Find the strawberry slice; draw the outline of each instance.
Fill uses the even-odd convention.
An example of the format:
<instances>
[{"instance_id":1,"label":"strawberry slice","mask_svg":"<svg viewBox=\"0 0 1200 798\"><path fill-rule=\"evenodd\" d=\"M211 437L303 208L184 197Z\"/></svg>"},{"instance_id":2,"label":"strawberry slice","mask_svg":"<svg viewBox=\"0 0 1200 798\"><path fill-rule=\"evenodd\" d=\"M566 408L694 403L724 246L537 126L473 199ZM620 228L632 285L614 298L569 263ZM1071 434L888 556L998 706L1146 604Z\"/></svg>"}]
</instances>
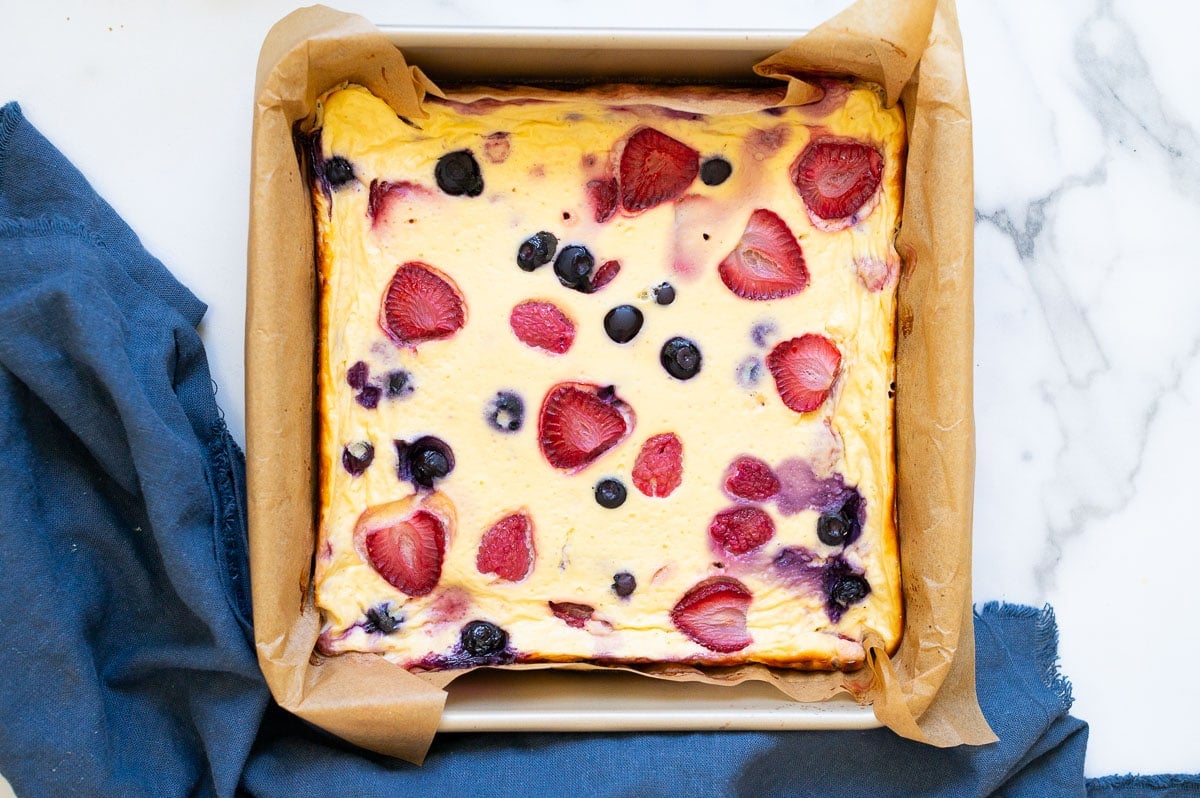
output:
<instances>
[{"instance_id":1,"label":"strawberry slice","mask_svg":"<svg viewBox=\"0 0 1200 798\"><path fill-rule=\"evenodd\" d=\"M710 523L709 534L713 541L728 553L737 555L744 554L763 545L775 536L774 522L766 512L757 507L734 507L719 512Z\"/></svg>"},{"instance_id":2,"label":"strawberry slice","mask_svg":"<svg viewBox=\"0 0 1200 798\"><path fill-rule=\"evenodd\" d=\"M403 264L398 268L384 294L380 320L381 327L391 340L400 346L413 347L422 342L447 338L461 329L465 322L465 307L461 293L450 278L431 266L414 261Z\"/></svg>"},{"instance_id":3,"label":"strawberry slice","mask_svg":"<svg viewBox=\"0 0 1200 798\"><path fill-rule=\"evenodd\" d=\"M621 267L620 261L615 260L607 260L597 270L592 279L591 292L597 291L601 289L611 282L619 274Z\"/></svg>"},{"instance_id":4,"label":"strawberry slice","mask_svg":"<svg viewBox=\"0 0 1200 798\"><path fill-rule=\"evenodd\" d=\"M594 608L589 605L578 603L549 601L548 606L553 614L572 628L584 628L594 615Z\"/></svg>"},{"instance_id":5,"label":"strawberry slice","mask_svg":"<svg viewBox=\"0 0 1200 798\"><path fill-rule=\"evenodd\" d=\"M603 388L589 383L565 382L553 386L544 399L540 410L538 427L539 443L542 453L553 467L572 473L583 469L627 437L632 431L635 421L633 410L629 405L617 397L612 387Z\"/></svg>"},{"instance_id":6,"label":"strawberry slice","mask_svg":"<svg viewBox=\"0 0 1200 798\"><path fill-rule=\"evenodd\" d=\"M670 613L674 624L682 633L695 642L711 650L723 653L731 653L741 650L753 642L747 630L747 612L752 599L751 591L739 580L724 576L716 576L705 580L692 587L676 604Z\"/></svg>"},{"instance_id":7,"label":"strawberry slice","mask_svg":"<svg viewBox=\"0 0 1200 798\"><path fill-rule=\"evenodd\" d=\"M683 143L652 128L644 127L635 132L627 141L621 155L618 174L621 204L624 210L636 212L645 210L681 197L699 173L699 154Z\"/></svg>"},{"instance_id":8,"label":"strawberry slice","mask_svg":"<svg viewBox=\"0 0 1200 798\"><path fill-rule=\"evenodd\" d=\"M431 592L440 578L446 543L446 530L442 520L434 513L424 509L419 509L410 515L369 531L364 536L363 543L368 562L390 584L410 596L422 596Z\"/></svg>"},{"instance_id":9,"label":"strawberry slice","mask_svg":"<svg viewBox=\"0 0 1200 798\"><path fill-rule=\"evenodd\" d=\"M604 223L613 217L618 207L618 188L615 178L609 178L602 180L592 180L587 183L587 195L594 212L594 218L597 223Z\"/></svg>"},{"instance_id":10,"label":"strawberry slice","mask_svg":"<svg viewBox=\"0 0 1200 798\"><path fill-rule=\"evenodd\" d=\"M824 137L810 141L791 167L791 179L811 215L823 220L836 220L851 216L873 197L880 184L883 171L883 157L875 147L852 139Z\"/></svg>"},{"instance_id":11,"label":"strawberry slice","mask_svg":"<svg viewBox=\"0 0 1200 798\"><path fill-rule=\"evenodd\" d=\"M727 468L723 478L723 485L726 493L733 497L754 501L764 501L778 494L781 488L780 480L768 464L760 459L745 455L737 457Z\"/></svg>"},{"instance_id":12,"label":"strawberry slice","mask_svg":"<svg viewBox=\"0 0 1200 798\"><path fill-rule=\"evenodd\" d=\"M719 265L718 272L724 284L737 296L752 300L766 300L796 295L808 285L809 277L802 250L795 236L782 219L770 210L757 209L752 214L736 247Z\"/></svg>"},{"instance_id":13,"label":"strawberry slice","mask_svg":"<svg viewBox=\"0 0 1200 798\"><path fill-rule=\"evenodd\" d=\"M774 378L778 392L786 406L799 414L817 409L825 401L839 373L841 354L835 345L827 338L818 334L810 333L777 344L766 357L766 364Z\"/></svg>"},{"instance_id":14,"label":"strawberry slice","mask_svg":"<svg viewBox=\"0 0 1200 798\"><path fill-rule=\"evenodd\" d=\"M479 573L491 573L509 582L520 582L528 576L533 567L535 556L532 519L523 511L508 515L498 521L482 536L477 553L476 566Z\"/></svg>"},{"instance_id":15,"label":"strawberry slice","mask_svg":"<svg viewBox=\"0 0 1200 798\"><path fill-rule=\"evenodd\" d=\"M635 461L632 472L632 478L635 486L646 496L662 498L668 496L681 484L683 447L678 437L673 433L664 433L650 437L643 445Z\"/></svg>"},{"instance_id":16,"label":"strawberry slice","mask_svg":"<svg viewBox=\"0 0 1200 798\"><path fill-rule=\"evenodd\" d=\"M568 351L573 343L576 332L574 323L556 306L550 302L536 301L526 301L515 306L510 315L510 326L517 338L526 345L555 354L562 354Z\"/></svg>"}]
</instances>

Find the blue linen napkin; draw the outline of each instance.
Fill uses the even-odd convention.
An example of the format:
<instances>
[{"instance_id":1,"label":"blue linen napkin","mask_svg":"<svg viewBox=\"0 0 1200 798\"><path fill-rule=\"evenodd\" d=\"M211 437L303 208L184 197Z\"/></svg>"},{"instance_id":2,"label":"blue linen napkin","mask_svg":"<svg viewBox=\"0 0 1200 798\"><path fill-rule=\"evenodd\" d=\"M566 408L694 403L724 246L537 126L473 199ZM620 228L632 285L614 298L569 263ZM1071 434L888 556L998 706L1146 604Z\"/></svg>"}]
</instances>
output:
<instances>
[{"instance_id":1,"label":"blue linen napkin","mask_svg":"<svg viewBox=\"0 0 1200 798\"><path fill-rule=\"evenodd\" d=\"M1056 669L1056 627L1051 610L989 603L975 613L980 704L1000 743L940 750L905 740L884 729L857 732L439 735L423 767L360 751L294 718L273 704L257 666L250 635L242 454L223 427L197 326L206 308L156 260L68 162L10 104L0 109L0 571L0 769L20 796L325 795L557 795L596 796L715 795L1176 796L1200 794L1200 776L1124 777L1084 781L1087 724L1068 715L1071 689Z\"/></svg>"}]
</instances>

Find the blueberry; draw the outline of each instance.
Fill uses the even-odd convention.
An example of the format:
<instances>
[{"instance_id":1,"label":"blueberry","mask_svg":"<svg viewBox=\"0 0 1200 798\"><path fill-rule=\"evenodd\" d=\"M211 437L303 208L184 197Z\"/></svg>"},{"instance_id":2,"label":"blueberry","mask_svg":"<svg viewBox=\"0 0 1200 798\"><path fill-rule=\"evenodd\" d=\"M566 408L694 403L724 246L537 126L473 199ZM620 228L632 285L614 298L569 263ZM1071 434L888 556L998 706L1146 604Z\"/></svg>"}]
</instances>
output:
<instances>
[{"instance_id":1,"label":"blueberry","mask_svg":"<svg viewBox=\"0 0 1200 798\"><path fill-rule=\"evenodd\" d=\"M460 635L460 641L464 650L472 656L483 657L499 653L504 650L508 642L508 636L504 630L492 623L486 621L474 620L466 624L462 629Z\"/></svg>"},{"instance_id":2,"label":"blueberry","mask_svg":"<svg viewBox=\"0 0 1200 798\"><path fill-rule=\"evenodd\" d=\"M402 625L403 619L391 615L391 604L386 602L369 609L365 613L366 619L362 626L365 632L372 633L391 634Z\"/></svg>"},{"instance_id":3,"label":"blueberry","mask_svg":"<svg viewBox=\"0 0 1200 798\"><path fill-rule=\"evenodd\" d=\"M368 442L354 442L344 448L342 458L343 468L352 476L360 476L372 463L374 456L374 446Z\"/></svg>"},{"instance_id":4,"label":"blueberry","mask_svg":"<svg viewBox=\"0 0 1200 798\"><path fill-rule=\"evenodd\" d=\"M628 572L620 572L614 575L612 586L614 593L621 598L625 598L632 594L635 590L637 585L636 580L632 574Z\"/></svg>"},{"instance_id":5,"label":"blueberry","mask_svg":"<svg viewBox=\"0 0 1200 798\"><path fill-rule=\"evenodd\" d=\"M334 156L324 163L324 176L332 188L336 189L355 179L353 167L348 160L340 156Z\"/></svg>"},{"instance_id":6,"label":"blueberry","mask_svg":"<svg viewBox=\"0 0 1200 798\"><path fill-rule=\"evenodd\" d=\"M643 324L644 318L642 312L634 306L626 304L617 306L610 310L605 316L603 321L605 330L608 335L614 342L623 343L631 341L639 332Z\"/></svg>"},{"instance_id":7,"label":"blueberry","mask_svg":"<svg viewBox=\"0 0 1200 798\"><path fill-rule=\"evenodd\" d=\"M677 296L674 288L671 284L664 282L655 287L653 291L654 298L657 304L664 306L672 304Z\"/></svg>"},{"instance_id":8,"label":"blueberry","mask_svg":"<svg viewBox=\"0 0 1200 798\"><path fill-rule=\"evenodd\" d=\"M355 390L360 390L366 385L369 374L369 369L367 365L364 361L358 361L347 369L346 378L348 385Z\"/></svg>"},{"instance_id":9,"label":"blueberry","mask_svg":"<svg viewBox=\"0 0 1200 798\"><path fill-rule=\"evenodd\" d=\"M827 513L820 516L817 523L817 534L822 543L831 546L841 546L845 543L850 531L847 523L840 515Z\"/></svg>"},{"instance_id":10,"label":"blueberry","mask_svg":"<svg viewBox=\"0 0 1200 798\"><path fill-rule=\"evenodd\" d=\"M399 369L390 372L386 375L384 389L385 394L390 398L396 398L412 394L414 390L410 373L403 369Z\"/></svg>"},{"instance_id":11,"label":"blueberry","mask_svg":"<svg viewBox=\"0 0 1200 798\"><path fill-rule=\"evenodd\" d=\"M870 586L864 577L853 573L848 573L840 576L834 581L830 589L829 600L831 604L843 610L865 599L870 592Z\"/></svg>"},{"instance_id":12,"label":"blueberry","mask_svg":"<svg viewBox=\"0 0 1200 798\"><path fill-rule=\"evenodd\" d=\"M627 497L627 490L621 481L614 478L605 478L598 482L594 489L595 500L602 506L609 509L613 509L622 505Z\"/></svg>"},{"instance_id":13,"label":"blueberry","mask_svg":"<svg viewBox=\"0 0 1200 798\"><path fill-rule=\"evenodd\" d=\"M355 397L357 402L363 407L367 409L373 409L377 407L383 390L378 387L373 385L365 385Z\"/></svg>"},{"instance_id":14,"label":"blueberry","mask_svg":"<svg viewBox=\"0 0 1200 798\"><path fill-rule=\"evenodd\" d=\"M552 259L557 248L557 238L549 232L542 231L535 234L526 240L519 246L516 259L517 264L522 270L530 272L547 263Z\"/></svg>"},{"instance_id":15,"label":"blueberry","mask_svg":"<svg viewBox=\"0 0 1200 798\"><path fill-rule=\"evenodd\" d=\"M732 170L731 164L725 159L718 157L713 157L704 161L700 169L700 176L703 183L709 186L716 186L721 184L726 181L731 174Z\"/></svg>"},{"instance_id":16,"label":"blueberry","mask_svg":"<svg viewBox=\"0 0 1200 798\"><path fill-rule=\"evenodd\" d=\"M438 161L435 167L435 179L440 189L448 195L475 197L482 193L484 185L479 165L470 150L460 150L443 155Z\"/></svg>"},{"instance_id":17,"label":"blueberry","mask_svg":"<svg viewBox=\"0 0 1200 798\"><path fill-rule=\"evenodd\" d=\"M756 386L763 376L763 363L757 356L749 356L739 363L736 369L735 378L738 385L746 389L750 389Z\"/></svg>"},{"instance_id":18,"label":"blueberry","mask_svg":"<svg viewBox=\"0 0 1200 798\"><path fill-rule=\"evenodd\" d=\"M590 276L595 262L593 256L585 247L577 245L570 245L559 251L554 263L554 271L560 282L566 287L585 292L590 292L591 288Z\"/></svg>"},{"instance_id":19,"label":"blueberry","mask_svg":"<svg viewBox=\"0 0 1200 798\"><path fill-rule=\"evenodd\" d=\"M485 419L492 428L505 433L516 432L522 428L524 417L524 406L521 397L516 393L500 390L489 404L485 413Z\"/></svg>"},{"instance_id":20,"label":"blueberry","mask_svg":"<svg viewBox=\"0 0 1200 798\"><path fill-rule=\"evenodd\" d=\"M401 481L410 481L417 487L432 488L435 481L448 475L455 467L454 455L448 444L433 436L424 436L410 443L400 440L395 441L398 460L397 472Z\"/></svg>"},{"instance_id":21,"label":"blueberry","mask_svg":"<svg viewBox=\"0 0 1200 798\"><path fill-rule=\"evenodd\" d=\"M662 365L671 376L681 380L689 380L701 371L701 354L694 342L682 337L674 337L666 342L662 348L660 355L660 361Z\"/></svg>"},{"instance_id":22,"label":"blueberry","mask_svg":"<svg viewBox=\"0 0 1200 798\"><path fill-rule=\"evenodd\" d=\"M769 321L765 321L754 324L750 332L751 339L755 346L762 348L767 346L767 345L777 332L777 328L774 322Z\"/></svg>"}]
</instances>

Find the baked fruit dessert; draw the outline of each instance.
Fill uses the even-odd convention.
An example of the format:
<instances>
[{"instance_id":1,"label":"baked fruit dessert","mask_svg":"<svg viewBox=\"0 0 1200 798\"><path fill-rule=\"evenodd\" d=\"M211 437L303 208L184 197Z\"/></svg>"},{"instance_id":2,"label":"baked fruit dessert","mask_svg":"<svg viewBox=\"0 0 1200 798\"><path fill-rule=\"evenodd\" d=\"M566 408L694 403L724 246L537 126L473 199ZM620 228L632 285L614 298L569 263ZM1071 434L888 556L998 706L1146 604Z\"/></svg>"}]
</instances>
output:
<instances>
[{"instance_id":1,"label":"baked fruit dessert","mask_svg":"<svg viewBox=\"0 0 1200 798\"><path fill-rule=\"evenodd\" d=\"M765 92L617 87L516 98L497 91L470 101L430 100L427 119L403 119L362 87L349 86L324 96L309 144L320 270L320 515L314 595L322 617L321 652L376 652L414 671L526 662L678 663L852 669L863 664L867 635L894 650L902 616L894 509L893 400L896 251L904 152L904 118L867 85L827 82L823 101L801 107L770 107Z\"/></svg>"}]
</instances>

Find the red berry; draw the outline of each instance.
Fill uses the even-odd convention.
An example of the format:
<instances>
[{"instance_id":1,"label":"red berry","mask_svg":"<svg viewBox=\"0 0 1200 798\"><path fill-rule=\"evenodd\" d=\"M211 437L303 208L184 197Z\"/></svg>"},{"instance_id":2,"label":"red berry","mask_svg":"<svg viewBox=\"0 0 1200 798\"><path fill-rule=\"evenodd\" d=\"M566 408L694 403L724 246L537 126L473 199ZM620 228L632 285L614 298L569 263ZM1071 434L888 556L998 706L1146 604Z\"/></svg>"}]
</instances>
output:
<instances>
[{"instance_id":1,"label":"red berry","mask_svg":"<svg viewBox=\"0 0 1200 798\"><path fill-rule=\"evenodd\" d=\"M549 601L548 605L553 614L569 626L575 628L583 628L592 617L595 609L590 605L568 602L559 602Z\"/></svg>"},{"instance_id":2,"label":"red berry","mask_svg":"<svg viewBox=\"0 0 1200 798\"><path fill-rule=\"evenodd\" d=\"M810 333L777 344L766 357L766 364L774 378L778 392L786 406L798 413L808 412L816 409L825 401L839 373L841 354L837 348L830 340L819 334Z\"/></svg>"},{"instance_id":3,"label":"red berry","mask_svg":"<svg viewBox=\"0 0 1200 798\"><path fill-rule=\"evenodd\" d=\"M834 138L822 138L810 142L792 165L791 178L810 213L823 220L833 220L851 216L872 197L880 184L883 171L883 157L875 147L852 139Z\"/></svg>"},{"instance_id":4,"label":"red berry","mask_svg":"<svg viewBox=\"0 0 1200 798\"><path fill-rule=\"evenodd\" d=\"M663 433L649 438L642 447L633 466L632 479L635 486L645 495L651 497L667 497L681 484L683 447L678 437L673 433Z\"/></svg>"},{"instance_id":5,"label":"red berry","mask_svg":"<svg viewBox=\"0 0 1200 798\"><path fill-rule=\"evenodd\" d=\"M699 171L699 157L697 152L683 143L652 128L644 127L635 132L627 141L620 158L619 175L621 205L628 211L642 211L679 198L693 182Z\"/></svg>"},{"instance_id":6,"label":"red berry","mask_svg":"<svg viewBox=\"0 0 1200 798\"><path fill-rule=\"evenodd\" d=\"M753 641L746 628L746 615L753 596L750 591L741 581L730 577L716 576L705 580L692 587L676 604L670 613L674 624L682 633L695 642L711 650L724 653L736 652L750 645Z\"/></svg>"},{"instance_id":7,"label":"red berry","mask_svg":"<svg viewBox=\"0 0 1200 798\"><path fill-rule=\"evenodd\" d=\"M632 432L635 420L632 408L617 397L613 389L586 383L565 382L553 386L547 394L540 409L538 429L540 449L552 467L571 472L581 470L618 444Z\"/></svg>"},{"instance_id":8,"label":"red berry","mask_svg":"<svg viewBox=\"0 0 1200 798\"><path fill-rule=\"evenodd\" d=\"M710 523L709 535L720 547L731 554L739 555L744 554L763 545L775 536L774 522L766 512L757 507L734 507L719 512Z\"/></svg>"},{"instance_id":9,"label":"red berry","mask_svg":"<svg viewBox=\"0 0 1200 798\"><path fill-rule=\"evenodd\" d=\"M576 331L573 323L555 304L539 301L526 301L515 306L510 315L510 326L518 339L530 347L541 349L554 354L562 354L568 351L573 343Z\"/></svg>"},{"instance_id":10,"label":"red berry","mask_svg":"<svg viewBox=\"0 0 1200 798\"><path fill-rule=\"evenodd\" d=\"M795 236L782 219L770 210L758 209L753 212L737 246L719 265L718 272L724 284L737 296L752 300L776 299L797 294L808 285L809 275L801 248Z\"/></svg>"},{"instance_id":11,"label":"red berry","mask_svg":"<svg viewBox=\"0 0 1200 798\"><path fill-rule=\"evenodd\" d=\"M440 577L446 544L446 528L441 518L430 510L420 509L413 513L367 531L363 539L363 545L369 563L388 583L410 596L423 596L432 591Z\"/></svg>"},{"instance_id":12,"label":"red berry","mask_svg":"<svg viewBox=\"0 0 1200 798\"><path fill-rule=\"evenodd\" d=\"M609 283L619 274L621 267L620 261L615 260L607 260L597 270L592 280L591 292L598 291Z\"/></svg>"},{"instance_id":13,"label":"red berry","mask_svg":"<svg viewBox=\"0 0 1200 798\"><path fill-rule=\"evenodd\" d=\"M781 486L779 479L767 463L757 458L743 455L736 458L726 469L723 480L724 489L731 496L752 501L764 501L779 493Z\"/></svg>"},{"instance_id":14,"label":"red berry","mask_svg":"<svg viewBox=\"0 0 1200 798\"><path fill-rule=\"evenodd\" d=\"M412 347L426 341L449 338L465 324L465 307L460 291L450 278L427 264L413 261L399 267L384 294L380 323L385 333L398 345Z\"/></svg>"},{"instance_id":15,"label":"red berry","mask_svg":"<svg viewBox=\"0 0 1200 798\"><path fill-rule=\"evenodd\" d=\"M587 187L588 198L593 208L595 221L600 224L612 218L618 208L618 190L616 181L613 177L603 180L593 180L588 182Z\"/></svg>"},{"instance_id":16,"label":"red berry","mask_svg":"<svg viewBox=\"0 0 1200 798\"><path fill-rule=\"evenodd\" d=\"M524 580L532 570L535 557L532 521L526 512L518 512L506 516L498 521L482 536L477 553L476 566L479 573L491 573L509 582L518 582Z\"/></svg>"}]
</instances>

